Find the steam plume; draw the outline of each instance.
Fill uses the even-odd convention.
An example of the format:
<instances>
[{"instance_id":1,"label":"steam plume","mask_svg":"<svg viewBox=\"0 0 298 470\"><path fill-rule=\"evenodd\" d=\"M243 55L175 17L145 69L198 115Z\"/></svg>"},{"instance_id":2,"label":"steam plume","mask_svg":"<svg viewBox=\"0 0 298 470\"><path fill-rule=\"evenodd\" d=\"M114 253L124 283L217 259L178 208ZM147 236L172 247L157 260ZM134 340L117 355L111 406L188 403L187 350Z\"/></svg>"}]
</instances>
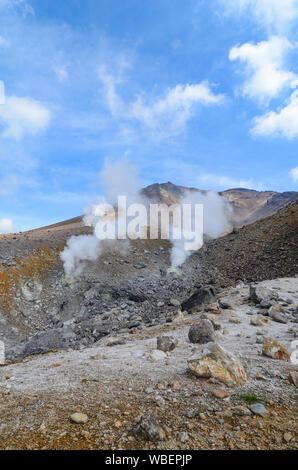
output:
<instances>
[{"instance_id":1,"label":"steam plume","mask_svg":"<svg viewBox=\"0 0 298 470\"><path fill-rule=\"evenodd\" d=\"M106 245L120 251L127 247L128 241L114 239L108 242L101 240L98 236L98 229L104 227L106 232L115 233L115 227L120 225L128 215L115 206L119 196L126 196L127 206L140 203L148 209L149 203L140 193L141 183L138 174L137 168L124 158L114 163L106 162L100 176L105 195L98 199L97 203L85 209L84 224L93 227L93 235L74 236L69 239L66 247L61 255L66 275L81 275L86 261L95 261L102 253ZM216 238L225 233L229 227L229 217L230 207L228 201L216 192L207 191L205 192L187 192L178 205L190 204L193 208L197 204L202 204L204 209L203 225L205 237ZM178 240L173 238L173 225L168 236L172 243L171 258L171 264L174 269L183 264L191 252L185 249L185 243L189 233L184 233L186 240L182 237ZM195 213L192 209L187 216L190 228L195 224ZM196 250L201 248L203 241L202 237L195 239L191 249ZM146 234L149 220L144 224ZM151 227L154 223L150 219ZM181 212L185 213L183 208Z\"/></svg>"}]
</instances>

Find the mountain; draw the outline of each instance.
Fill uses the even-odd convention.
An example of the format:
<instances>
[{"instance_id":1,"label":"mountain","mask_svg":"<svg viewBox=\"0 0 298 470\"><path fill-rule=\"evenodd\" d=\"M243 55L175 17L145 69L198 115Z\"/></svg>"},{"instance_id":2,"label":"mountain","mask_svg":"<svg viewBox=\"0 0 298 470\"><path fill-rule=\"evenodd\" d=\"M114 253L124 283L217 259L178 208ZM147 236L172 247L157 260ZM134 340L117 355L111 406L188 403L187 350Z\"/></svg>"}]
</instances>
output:
<instances>
[{"instance_id":1,"label":"mountain","mask_svg":"<svg viewBox=\"0 0 298 470\"><path fill-rule=\"evenodd\" d=\"M280 193L272 191L259 191L242 188L235 188L226 190L218 193L230 201L233 208L233 214L232 221L234 226L237 227L248 225L254 222L265 218L276 213L298 198L298 192L286 192ZM176 185L170 182L162 183L156 183L148 186L142 189L141 193L153 203L177 204L187 192L196 193L206 193L207 191L191 187L187 187ZM41 228L43 230L47 229L52 230L64 228L69 230L79 228L83 226L83 216L80 216Z\"/></svg>"},{"instance_id":2,"label":"mountain","mask_svg":"<svg viewBox=\"0 0 298 470\"><path fill-rule=\"evenodd\" d=\"M272 191L259 191L242 188L235 188L220 192L219 194L226 198L231 204L233 208L233 221L235 226L247 225L274 214L298 198L298 192L288 192L280 193ZM200 192L204 193L207 191L194 188L189 188L175 185L170 182L160 184L156 183L143 189L142 192L145 196L154 202L173 204L178 202L186 192Z\"/></svg>"}]
</instances>

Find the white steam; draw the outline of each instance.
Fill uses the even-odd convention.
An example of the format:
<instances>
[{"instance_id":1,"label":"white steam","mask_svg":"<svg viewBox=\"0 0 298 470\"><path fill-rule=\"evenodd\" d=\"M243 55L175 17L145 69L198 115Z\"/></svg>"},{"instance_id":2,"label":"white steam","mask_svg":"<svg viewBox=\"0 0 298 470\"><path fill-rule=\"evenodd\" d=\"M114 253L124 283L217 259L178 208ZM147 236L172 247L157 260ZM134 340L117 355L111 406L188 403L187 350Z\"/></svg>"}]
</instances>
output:
<instances>
[{"instance_id":1,"label":"white steam","mask_svg":"<svg viewBox=\"0 0 298 470\"><path fill-rule=\"evenodd\" d=\"M227 199L221 196L216 191L208 191L204 192L187 192L180 202L181 206L184 204L191 204L192 208L197 204L203 204L203 232L206 237L211 238L217 238L226 233L230 228L229 215L231 212L231 207ZM172 268L176 268L182 265L191 253L191 252L199 250L203 245L203 239L197 239L194 248L192 251L185 250L185 244L186 240L183 236L180 240L172 240L171 262ZM192 210L189 216L190 220L187 221L192 228L196 223L194 210Z\"/></svg>"},{"instance_id":2,"label":"white steam","mask_svg":"<svg viewBox=\"0 0 298 470\"><path fill-rule=\"evenodd\" d=\"M114 208L119 195L126 196L128 204L144 201L140 195L141 184L139 177L137 168L125 158L114 162L106 161L100 176L101 183L104 190L105 196L98 198L96 203L85 209L84 225L93 227L94 231L93 235L72 236L68 241L66 246L61 255L66 275L80 275L83 271L86 261L94 261L98 259L102 252L105 246L111 247L123 253L127 245L123 240L112 240L108 243L100 239L95 235L99 226L102 226L104 221L106 233L115 232L114 226L126 215L117 213L117 221L116 221Z\"/></svg>"},{"instance_id":3,"label":"white steam","mask_svg":"<svg viewBox=\"0 0 298 470\"><path fill-rule=\"evenodd\" d=\"M83 261L91 261L97 259L101 253L101 241L94 235L82 235L80 236L72 236L68 241L66 247L61 254L61 258L64 264L64 270L67 275L79 275L82 273L84 266Z\"/></svg>"},{"instance_id":4,"label":"white steam","mask_svg":"<svg viewBox=\"0 0 298 470\"><path fill-rule=\"evenodd\" d=\"M69 239L65 248L61 255L66 275L81 275L86 262L97 260L106 246L121 252L126 249L130 239L141 238L146 238L148 225L152 229L159 231L160 225L159 219L151 220L151 213L149 209L149 202L140 194L141 186L137 168L124 158L114 163L106 162L100 176L105 196L98 199L96 203L85 210L84 223L93 228L93 235L74 236ZM183 218L183 227L181 231L182 236L178 239L174 239L175 223L174 219L170 222L171 228L167 236L172 242L171 263L173 268L181 266L192 252L201 248L203 244L203 234L210 238L216 238L228 231L230 206L227 200L215 192L209 191L205 192L186 192L183 198L176 207L180 207ZM198 213L195 207L199 204L203 205L203 229L200 236L190 237L194 232L193 228L198 225ZM126 196L126 207L117 204L119 196ZM133 237L129 227L138 226L137 236ZM143 211L150 214L150 218L141 218L139 214ZM189 212L185 211L184 204L192 208ZM133 217L132 221L128 222L129 217ZM125 230L119 235L125 225ZM140 207L135 210L136 206Z\"/></svg>"}]
</instances>

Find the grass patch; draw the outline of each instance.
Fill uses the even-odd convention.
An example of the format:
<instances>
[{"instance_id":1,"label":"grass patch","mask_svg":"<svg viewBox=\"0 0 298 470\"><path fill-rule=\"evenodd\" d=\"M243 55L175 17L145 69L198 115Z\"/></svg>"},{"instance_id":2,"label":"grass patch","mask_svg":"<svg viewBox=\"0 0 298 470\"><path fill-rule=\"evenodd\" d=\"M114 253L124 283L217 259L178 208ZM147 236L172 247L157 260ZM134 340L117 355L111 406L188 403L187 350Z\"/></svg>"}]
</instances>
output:
<instances>
[{"instance_id":1,"label":"grass patch","mask_svg":"<svg viewBox=\"0 0 298 470\"><path fill-rule=\"evenodd\" d=\"M242 394L240 397L240 399L244 401L248 404L251 405L255 403L264 403L264 399L261 398L257 396L253 393L250 393L249 392Z\"/></svg>"}]
</instances>

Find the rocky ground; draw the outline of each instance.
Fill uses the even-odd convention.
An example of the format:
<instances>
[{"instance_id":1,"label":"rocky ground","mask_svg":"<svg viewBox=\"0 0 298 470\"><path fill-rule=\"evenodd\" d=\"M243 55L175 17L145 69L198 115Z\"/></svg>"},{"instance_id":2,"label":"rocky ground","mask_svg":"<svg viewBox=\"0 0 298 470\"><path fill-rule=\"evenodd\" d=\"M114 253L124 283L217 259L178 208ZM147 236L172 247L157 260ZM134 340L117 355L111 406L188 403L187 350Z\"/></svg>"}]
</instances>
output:
<instances>
[{"instance_id":1,"label":"rocky ground","mask_svg":"<svg viewBox=\"0 0 298 470\"><path fill-rule=\"evenodd\" d=\"M107 244L101 257L95 262L87 262L81 277L65 277L60 254L70 236L90 233L90 229L83 226L81 218L36 231L0 237L0 339L5 343L6 362L0 369L1 418L0 423L0 448L23 448L132 449L136 448L191 449L258 449L296 448L297 407L296 396L297 368L290 360L292 342L297 338L297 236L298 206L297 201L271 217L239 229L217 240L208 240L200 251L192 254L178 272L170 272L170 243L162 240L125 242L118 248ZM86 423L76 424L69 418L76 412L84 414L72 418ZM174 337L158 341L159 347L168 351L157 349L157 338L161 335ZM258 281L262 281L260 288L249 288Z\"/></svg>"},{"instance_id":2,"label":"rocky ground","mask_svg":"<svg viewBox=\"0 0 298 470\"><path fill-rule=\"evenodd\" d=\"M289 356L277 360L276 351L292 354L291 346L297 335L298 278L284 278L260 283L255 290L242 283L222 290L210 303L212 292L205 296L206 303L202 303L202 292L185 305L189 310L181 314L178 306L171 322L152 326L136 327L106 336L92 345L28 357L0 367L0 448L7 449L297 449L297 382L298 366L292 363ZM206 363L206 350L210 345L193 343L188 339L191 328L191 341L211 341L221 346L228 354L227 358L213 367L210 360L209 376L199 378L200 367ZM280 343L264 351L267 336ZM202 320L208 323L205 330L193 328ZM159 340L157 349L158 336L167 336L169 340ZM195 360L197 374L190 370ZM233 369L234 360L238 369Z\"/></svg>"},{"instance_id":3,"label":"rocky ground","mask_svg":"<svg viewBox=\"0 0 298 470\"><path fill-rule=\"evenodd\" d=\"M297 237L298 203L292 205L273 216L245 227L217 240L208 240L200 251L194 253L180 269L180 276L166 276L170 263L170 244L166 241L136 241L129 244L125 242L116 250L111 246L107 246L102 256L95 262L87 263L82 276L66 279L59 254L70 236L91 232L79 222L11 236L2 236L0 243L0 256L3 261L0 270L0 337L6 344L7 355L9 359L53 349L92 344L108 334L137 327L160 325L168 321L175 313L177 306L188 298L200 285L212 285L216 292L240 280L250 282L285 276L293 276L297 271Z\"/></svg>"}]
</instances>

